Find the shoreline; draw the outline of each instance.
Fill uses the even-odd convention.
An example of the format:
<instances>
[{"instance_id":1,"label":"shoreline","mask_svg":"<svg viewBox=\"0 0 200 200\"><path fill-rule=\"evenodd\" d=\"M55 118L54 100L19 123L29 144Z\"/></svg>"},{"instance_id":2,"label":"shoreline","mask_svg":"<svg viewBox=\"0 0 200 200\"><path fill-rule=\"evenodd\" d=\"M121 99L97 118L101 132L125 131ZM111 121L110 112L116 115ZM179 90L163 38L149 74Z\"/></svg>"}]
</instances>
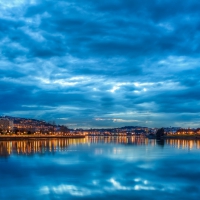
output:
<instances>
[{"instance_id":1,"label":"shoreline","mask_svg":"<svg viewBox=\"0 0 200 200\"><path fill-rule=\"evenodd\" d=\"M149 139L159 139L157 140L164 139L185 139L196 140L200 140L200 135L167 135L169 136L164 136L160 138L156 138L156 136L151 137L145 136Z\"/></svg>"},{"instance_id":2,"label":"shoreline","mask_svg":"<svg viewBox=\"0 0 200 200\"><path fill-rule=\"evenodd\" d=\"M180 135L182 136L176 135L174 136L164 136L163 139L200 139L200 138L199 134L198 136L196 135L190 135L186 136Z\"/></svg>"},{"instance_id":3,"label":"shoreline","mask_svg":"<svg viewBox=\"0 0 200 200\"><path fill-rule=\"evenodd\" d=\"M59 138L63 139L65 138L69 139L73 139L84 138L86 137L84 135L80 135L68 136L70 135L64 136L60 136L54 135L48 136L46 135L42 136L38 136L34 135L34 136L23 135L15 136L17 135L13 136L9 135L10 136L4 135L0 135L0 141L5 140L16 140L20 139L18 140L25 139L61 139Z\"/></svg>"},{"instance_id":4,"label":"shoreline","mask_svg":"<svg viewBox=\"0 0 200 200\"><path fill-rule=\"evenodd\" d=\"M67 135L63 136L55 135L41 135L43 136L37 135L0 135L0 141L7 140L13 140L34 139L62 139L66 138L71 139L85 138L85 136L83 135ZM156 136L152 136L150 137L146 136L146 138L151 139L156 139L160 140L165 139L187 139L196 140L200 140L200 135L167 135L169 136L164 136L160 138L156 138ZM116 137L115 135L114 137ZM118 135L117 137L119 137Z\"/></svg>"}]
</instances>

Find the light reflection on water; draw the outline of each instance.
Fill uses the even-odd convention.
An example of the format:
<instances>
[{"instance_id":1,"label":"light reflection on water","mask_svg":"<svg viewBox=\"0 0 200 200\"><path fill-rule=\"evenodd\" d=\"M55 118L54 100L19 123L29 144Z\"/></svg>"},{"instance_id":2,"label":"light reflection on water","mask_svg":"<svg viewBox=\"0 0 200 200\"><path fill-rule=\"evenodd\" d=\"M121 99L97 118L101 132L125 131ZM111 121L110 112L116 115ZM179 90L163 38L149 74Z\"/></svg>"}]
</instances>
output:
<instances>
[{"instance_id":1,"label":"light reflection on water","mask_svg":"<svg viewBox=\"0 0 200 200\"><path fill-rule=\"evenodd\" d=\"M200 140L172 140L158 141L140 137L88 137L81 139L59 139L37 140L5 141L0 141L0 199L81 199L167 199L199 199L200 193Z\"/></svg>"}]
</instances>

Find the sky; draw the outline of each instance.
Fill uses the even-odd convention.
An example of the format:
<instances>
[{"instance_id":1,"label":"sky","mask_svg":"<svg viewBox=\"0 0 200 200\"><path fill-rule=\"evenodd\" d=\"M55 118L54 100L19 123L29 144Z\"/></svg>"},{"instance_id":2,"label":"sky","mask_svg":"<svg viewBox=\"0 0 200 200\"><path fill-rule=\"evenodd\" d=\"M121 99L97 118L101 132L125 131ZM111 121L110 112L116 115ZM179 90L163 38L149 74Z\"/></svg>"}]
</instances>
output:
<instances>
[{"instance_id":1,"label":"sky","mask_svg":"<svg viewBox=\"0 0 200 200\"><path fill-rule=\"evenodd\" d=\"M97 1L89 0L0 0L0 114L5 115L41 119L67 125L72 128L93 128L131 126L164 127L168 126L189 127L200 127L200 83L199 79L200 73L200 42L200 2L196 0L101 0Z\"/></svg>"}]
</instances>

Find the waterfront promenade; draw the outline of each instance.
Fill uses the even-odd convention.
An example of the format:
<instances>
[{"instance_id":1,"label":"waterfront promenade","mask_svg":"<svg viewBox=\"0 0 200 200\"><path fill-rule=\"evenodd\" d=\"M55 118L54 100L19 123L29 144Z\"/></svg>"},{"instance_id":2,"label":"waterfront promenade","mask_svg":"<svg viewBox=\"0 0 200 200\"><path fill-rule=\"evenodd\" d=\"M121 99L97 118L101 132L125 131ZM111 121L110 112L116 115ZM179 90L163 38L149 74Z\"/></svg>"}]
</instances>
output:
<instances>
[{"instance_id":1,"label":"waterfront promenade","mask_svg":"<svg viewBox=\"0 0 200 200\"><path fill-rule=\"evenodd\" d=\"M200 139L200 135L186 135L172 134L174 135L170 134L172 135L166 135L159 137L161 138L157 137L155 136L157 135L146 135L147 138L152 139L185 139L183 140L187 139L191 140L198 139L198 140Z\"/></svg>"},{"instance_id":2,"label":"waterfront promenade","mask_svg":"<svg viewBox=\"0 0 200 200\"><path fill-rule=\"evenodd\" d=\"M180 135L176 134L174 135L168 135L163 137L163 139L200 139L200 135Z\"/></svg>"},{"instance_id":3,"label":"waterfront promenade","mask_svg":"<svg viewBox=\"0 0 200 200\"><path fill-rule=\"evenodd\" d=\"M83 135L0 135L0 140L11 140L26 139L51 139L55 138L53 139L58 138L85 138L85 136Z\"/></svg>"}]
</instances>

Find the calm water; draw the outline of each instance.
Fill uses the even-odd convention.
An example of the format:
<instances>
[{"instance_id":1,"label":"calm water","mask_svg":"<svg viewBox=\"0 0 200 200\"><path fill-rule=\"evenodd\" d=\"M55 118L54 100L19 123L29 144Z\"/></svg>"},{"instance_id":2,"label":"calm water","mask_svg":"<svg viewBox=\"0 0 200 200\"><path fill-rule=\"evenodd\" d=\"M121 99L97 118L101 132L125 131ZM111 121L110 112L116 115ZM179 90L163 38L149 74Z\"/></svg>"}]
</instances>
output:
<instances>
[{"instance_id":1,"label":"calm water","mask_svg":"<svg viewBox=\"0 0 200 200\"><path fill-rule=\"evenodd\" d=\"M142 138L129 138L125 137L115 138L111 137L107 138L94 138L76 139L40 140L12 141L0 141L0 199L41 199L45 200L62 199L121 199L167 199L200 199L200 141L174 140L161 141L159 142Z\"/></svg>"}]
</instances>

